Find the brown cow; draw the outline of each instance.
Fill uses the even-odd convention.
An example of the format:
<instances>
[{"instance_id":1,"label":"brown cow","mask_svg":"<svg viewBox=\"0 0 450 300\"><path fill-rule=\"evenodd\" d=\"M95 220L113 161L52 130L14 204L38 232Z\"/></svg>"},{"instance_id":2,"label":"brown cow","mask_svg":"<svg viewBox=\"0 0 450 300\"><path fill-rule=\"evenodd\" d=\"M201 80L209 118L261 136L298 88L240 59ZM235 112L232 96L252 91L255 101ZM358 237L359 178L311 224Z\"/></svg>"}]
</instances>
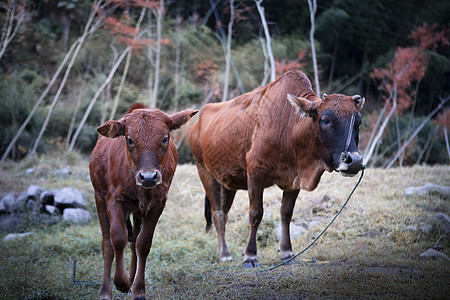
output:
<instances>
[{"instance_id":1,"label":"brown cow","mask_svg":"<svg viewBox=\"0 0 450 300\"><path fill-rule=\"evenodd\" d=\"M212 209L212 218L218 233L220 258L224 261L232 259L225 241L225 227L229 210L237 189L248 189L250 205L249 210L250 232L249 239L245 250L243 263L245 267L258 266L256 241L256 234L263 215L263 189L276 184L283 190L281 209L282 231L280 246L282 260L293 256L289 228L296 199L300 189L311 191L316 188L324 171L337 171L346 176L353 176L358 173L362 166L362 158L357 148L361 118L359 112L365 100L359 96L325 95L321 100L313 92L310 81L301 71L289 71L265 87L257 89L227 102L206 105L202 110L198 121L190 130L190 142L199 175L206 192L205 211L208 231L211 223L209 209Z\"/></svg>"},{"instance_id":2,"label":"brown cow","mask_svg":"<svg viewBox=\"0 0 450 300\"><path fill-rule=\"evenodd\" d=\"M102 247L104 262L103 282L100 294L100 299L111 299L112 295L111 284L111 265L115 256L116 266L114 274L114 282L118 290L126 292L131 288L133 299L145 299L145 269L146 259L149 253L156 224L164 208L169 188L176 168L178 156L174 142L170 138L170 131L178 128L188 121L197 111L186 110L169 116L158 110L151 110L141 104L135 104L129 110L125 116L117 121L108 121L96 130L101 134L92 153L89 166L91 179L95 192L96 205L103 238ZM129 277L126 273L123 258L124 249L129 239L132 253ZM133 226L128 217L133 214Z\"/></svg>"}]
</instances>

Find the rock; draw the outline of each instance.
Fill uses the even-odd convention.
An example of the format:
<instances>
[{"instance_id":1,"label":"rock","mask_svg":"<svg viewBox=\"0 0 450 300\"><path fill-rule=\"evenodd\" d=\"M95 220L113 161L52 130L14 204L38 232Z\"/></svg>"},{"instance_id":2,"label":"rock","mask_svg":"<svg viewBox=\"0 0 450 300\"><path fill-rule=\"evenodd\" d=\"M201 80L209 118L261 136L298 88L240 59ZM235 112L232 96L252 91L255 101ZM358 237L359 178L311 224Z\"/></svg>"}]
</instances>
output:
<instances>
[{"instance_id":1,"label":"rock","mask_svg":"<svg viewBox=\"0 0 450 300\"><path fill-rule=\"evenodd\" d=\"M30 185L28 188L26 193L28 198L31 199L36 200L40 199L40 196L43 190L41 187L34 185Z\"/></svg>"},{"instance_id":2,"label":"rock","mask_svg":"<svg viewBox=\"0 0 450 300\"><path fill-rule=\"evenodd\" d=\"M83 224L87 223L90 218L90 214L87 210L79 208L65 208L63 212L63 216L64 220L66 220L76 224Z\"/></svg>"},{"instance_id":3,"label":"rock","mask_svg":"<svg viewBox=\"0 0 450 300\"><path fill-rule=\"evenodd\" d=\"M69 168L63 168L59 170L58 169L55 173L55 176L67 176L73 173L71 171Z\"/></svg>"},{"instance_id":4,"label":"rock","mask_svg":"<svg viewBox=\"0 0 450 300\"><path fill-rule=\"evenodd\" d=\"M410 231L415 233L415 232L419 231L418 230L417 226L413 225L410 225L406 227L406 230Z\"/></svg>"},{"instance_id":5,"label":"rock","mask_svg":"<svg viewBox=\"0 0 450 300\"><path fill-rule=\"evenodd\" d=\"M326 210L326 208L322 205L317 205L312 208L312 212L313 214L317 214Z\"/></svg>"},{"instance_id":6,"label":"rock","mask_svg":"<svg viewBox=\"0 0 450 300\"><path fill-rule=\"evenodd\" d=\"M0 230L4 232L13 232L19 230L25 220L24 219L21 215L15 214L4 214L0 215Z\"/></svg>"},{"instance_id":7,"label":"rock","mask_svg":"<svg viewBox=\"0 0 450 300\"><path fill-rule=\"evenodd\" d=\"M408 196L417 195L424 195L430 192L437 192L444 195L450 195L450 187L448 186L442 186L430 183L426 183L425 185L416 187L410 187L405 190L405 194Z\"/></svg>"},{"instance_id":8,"label":"rock","mask_svg":"<svg viewBox=\"0 0 450 300\"><path fill-rule=\"evenodd\" d=\"M51 191L44 191L41 195L40 199L43 206L48 205L54 205L55 203L55 192Z\"/></svg>"},{"instance_id":9,"label":"rock","mask_svg":"<svg viewBox=\"0 0 450 300\"><path fill-rule=\"evenodd\" d=\"M34 172L34 168L30 168L25 170L25 175L28 176L32 173Z\"/></svg>"},{"instance_id":10,"label":"rock","mask_svg":"<svg viewBox=\"0 0 450 300\"><path fill-rule=\"evenodd\" d=\"M313 220L308 223L308 228L310 229L316 227L321 224L321 222L316 220Z\"/></svg>"},{"instance_id":11,"label":"rock","mask_svg":"<svg viewBox=\"0 0 450 300\"><path fill-rule=\"evenodd\" d=\"M45 205L45 212L46 212L52 215L56 214L56 211L57 207L53 205Z\"/></svg>"},{"instance_id":12,"label":"rock","mask_svg":"<svg viewBox=\"0 0 450 300\"><path fill-rule=\"evenodd\" d=\"M423 233L427 235L431 233L432 232L433 226L431 225L421 225L419 228L419 230Z\"/></svg>"},{"instance_id":13,"label":"rock","mask_svg":"<svg viewBox=\"0 0 450 300\"><path fill-rule=\"evenodd\" d=\"M0 212L9 212L14 208L15 202L16 201L15 196L13 193L10 193L6 195L0 200Z\"/></svg>"},{"instance_id":14,"label":"rock","mask_svg":"<svg viewBox=\"0 0 450 300\"><path fill-rule=\"evenodd\" d=\"M290 225L290 233L291 239L294 239L301 235L305 234L307 231L306 224L296 224L291 222ZM279 223L275 231L275 233L277 241L280 241L281 237L281 223Z\"/></svg>"},{"instance_id":15,"label":"rock","mask_svg":"<svg viewBox=\"0 0 450 300\"><path fill-rule=\"evenodd\" d=\"M85 207L85 202L84 195L78 190L72 187L67 187L69 188L64 188L56 192L54 198L54 205L60 208L80 208Z\"/></svg>"},{"instance_id":16,"label":"rock","mask_svg":"<svg viewBox=\"0 0 450 300\"><path fill-rule=\"evenodd\" d=\"M26 236L28 236L32 234L31 232L26 232L28 233L20 233L22 234L14 233L8 234L3 240L3 242L7 242L18 238L22 238Z\"/></svg>"},{"instance_id":17,"label":"rock","mask_svg":"<svg viewBox=\"0 0 450 300\"><path fill-rule=\"evenodd\" d=\"M448 260L449 258L448 256L441 252L434 249L428 249L419 256L422 259L430 259L439 260L444 259Z\"/></svg>"},{"instance_id":18,"label":"rock","mask_svg":"<svg viewBox=\"0 0 450 300\"><path fill-rule=\"evenodd\" d=\"M440 224L442 228L446 234L450 234L450 217L447 215L443 213L436 213L433 217L434 221L435 219L437 223Z\"/></svg>"}]
</instances>

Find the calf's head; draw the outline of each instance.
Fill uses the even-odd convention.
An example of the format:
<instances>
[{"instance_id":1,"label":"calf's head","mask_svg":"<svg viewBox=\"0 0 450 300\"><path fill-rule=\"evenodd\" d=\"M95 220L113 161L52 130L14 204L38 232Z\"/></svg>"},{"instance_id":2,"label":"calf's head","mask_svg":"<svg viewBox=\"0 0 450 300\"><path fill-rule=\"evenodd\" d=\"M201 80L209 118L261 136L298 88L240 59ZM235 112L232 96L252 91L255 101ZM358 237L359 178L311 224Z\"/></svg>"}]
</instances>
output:
<instances>
[{"instance_id":1,"label":"calf's head","mask_svg":"<svg viewBox=\"0 0 450 300\"><path fill-rule=\"evenodd\" d=\"M363 167L362 160L362 156L358 150L359 134L359 128L361 124L361 120L360 111L366 99L358 95L352 96L347 96L338 94L328 95L324 94L323 98L313 102L301 97L298 97L288 94L288 99L291 103L303 116L312 118L313 130L318 133L319 153L320 156L330 170L334 170L345 176L355 176Z\"/></svg>"},{"instance_id":2,"label":"calf's head","mask_svg":"<svg viewBox=\"0 0 450 300\"><path fill-rule=\"evenodd\" d=\"M124 149L126 152L127 158L135 177L136 185L146 189L153 189L163 181L162 175L162 171L168 159L170 143L174 143L170 140L170 131L180 128L184 124L194 115L199 111L187 110L179 112L173 115L168 115L158 110L152 110L145 108L139 108L129 111L122 119L115 121L108 121L101 126L97 128L98 133L109 138L121 138Z\"/></svg>"}]
</instances>

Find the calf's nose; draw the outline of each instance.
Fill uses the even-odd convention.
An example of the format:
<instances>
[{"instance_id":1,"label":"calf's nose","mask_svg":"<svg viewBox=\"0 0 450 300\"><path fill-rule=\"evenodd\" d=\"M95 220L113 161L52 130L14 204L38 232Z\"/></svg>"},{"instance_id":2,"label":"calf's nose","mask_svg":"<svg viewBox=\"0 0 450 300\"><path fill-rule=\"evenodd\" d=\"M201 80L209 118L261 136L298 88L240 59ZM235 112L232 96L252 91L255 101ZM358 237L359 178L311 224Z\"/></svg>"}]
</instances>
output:
<instances>
[{"instance_id":1,"label":"calf's nose","mask_svg":"<svg viewBox=\"0 0 450 300\"><path fill-rule=\"evenodd\" d=\"M156 171L139 172L138 176L138 181L139 185L145 188L152 188L161 183L161 175L159 171L155 170Z\"/></svg>"}]
</instances>

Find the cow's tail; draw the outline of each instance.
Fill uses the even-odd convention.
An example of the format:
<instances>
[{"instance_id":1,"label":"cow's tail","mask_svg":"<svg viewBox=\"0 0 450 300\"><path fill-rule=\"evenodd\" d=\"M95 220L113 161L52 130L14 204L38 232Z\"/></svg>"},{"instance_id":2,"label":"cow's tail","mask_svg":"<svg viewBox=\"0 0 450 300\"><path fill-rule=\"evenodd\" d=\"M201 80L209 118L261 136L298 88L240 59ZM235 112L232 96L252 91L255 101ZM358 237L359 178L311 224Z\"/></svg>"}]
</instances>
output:
<instances>
[{"instance_id":1,"label":"cow's tail","mask_svg":"<svg viewBox=\"0 0 450 300\"><path fill-rule=\"evenodd\" d=\"M205 195L205 205L204 214L206 221L206 232L209 232L211 228L212 220L211 208L210 201L206 194Z\"/></svg>"}]
</instances>

